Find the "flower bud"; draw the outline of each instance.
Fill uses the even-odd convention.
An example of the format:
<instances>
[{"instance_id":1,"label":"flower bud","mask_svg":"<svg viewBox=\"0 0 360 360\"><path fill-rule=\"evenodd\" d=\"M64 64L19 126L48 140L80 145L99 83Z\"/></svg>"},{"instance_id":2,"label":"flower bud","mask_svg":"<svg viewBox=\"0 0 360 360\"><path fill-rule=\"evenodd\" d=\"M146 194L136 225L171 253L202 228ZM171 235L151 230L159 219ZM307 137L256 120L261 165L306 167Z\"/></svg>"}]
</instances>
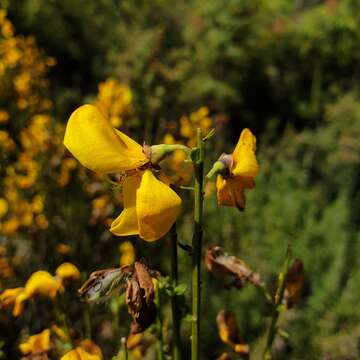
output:
<instances>
[{"instance_id":1,"label":"flower bud","mask_svg":"<svg viewBox=\"0 0 360 360\"><path fill-rule=\"evenodd\" d=\"M188 154L190 153L190 148L184 145L178 144L157 144L159 145L154 145L150 147L150 160L153 165L156 165L160 163L164 158L172 153L177 150L181 150Z\"/></svg>"},{"instance_id":2,"label":"flower bud","mask_svg":"<svg viewBox=\"0 0 360 360\"><path fill-rule=\"evenodd\" d=\"M225 176L230 174L231 165L232 163L232 155L223 153L219 158L213 165L212 169L210 170L206 176L207 180L213 177L214 175L219 174Z\"/></svg>"}]
</instances>

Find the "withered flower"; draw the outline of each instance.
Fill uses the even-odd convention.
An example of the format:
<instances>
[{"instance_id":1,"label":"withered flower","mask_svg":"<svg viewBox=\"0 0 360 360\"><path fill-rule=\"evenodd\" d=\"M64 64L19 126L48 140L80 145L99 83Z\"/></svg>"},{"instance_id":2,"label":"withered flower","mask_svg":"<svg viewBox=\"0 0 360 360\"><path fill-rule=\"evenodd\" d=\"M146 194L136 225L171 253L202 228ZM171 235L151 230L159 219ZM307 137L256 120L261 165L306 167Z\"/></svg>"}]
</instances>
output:
<instances>
[{"instance_id":1,"label":"withered flower","mask_svg":"<svg viewBox=\"0 0 360 360\"><path fill-rule=\"evenodd\" d=\"M132 265L125 265L119 268L99 270L92 273L89 278L78 291L82 299L87 302L99 302L107 299L116 292L121 293L125 292L125 301L128 306L128 310L133 319L130 330L130 334L136 334L142 332L152 324L156 317L156 309L154 301L154 297L155 293L153 284L152 277L158 277L159 273L150 269L142 262L137 261Z\"/></svg>"},{"instance_id":2,"label":"withered flower","mask_svg":"<svg viewBox=\"0 0 360 360\"><path fill-rule=\"evenodd\" d=\"M130 277L134 270L132 266L126 265L119 268L108 269L100 270L91 273L89 278L82 286L78 291L81 298L88 303L93 302L97 302L105 300L109 297L116 291L123 292L125 289L125 285L126 279Z\"/></svg>"},{"instance_id":3,"label":"withered flower","mask_svg":"<svg viewBox=\"0 0 360 360\"><path fill-rule=\"evenodd\" d=\"M226 344L230 346L236 353L242 356L249 356L250 348L248 344L244 343L240 337L238 329L236 322L235 314L233 312L225 310L221 310L218 314L216 319L218 328L219 336L222 341Z\"/></svg>"},{"instance_id":4,"label":"withered flower","mask_svg":"<svg viewBox=\"0 0 360 360\"><path fill-rule=\"evenodd\" d=\"M259 274L253 271L247 266L245 262L234 256L228 255L221 247L217 246L207 248L205 255L205 263L209 271L213 273L221 276L228 275L232 276L235 280L228 286L234 286L239 289L246 283L250 283L258 287L262 286L261 278Z\"/></svg>"},{"instance_id":5,"label":"withered flower","mask_svg":"<svg viewBox=\"0 0 360 360\"><path fill-rule=\"evenodd\" d=\"M146 329L155 321L156 315L156 307L154 301L155 292L151 276L149 270L146 265L141 262L135 262L134 267L135 270L133 274L128 280L126 286L126 292L125 301L128 306L128 310L133 319L133 321L131 325L130 334L135 334L143 332Z\"/></svg>"},{"instance_id":6,"label":"withered flower","mask_svg":"<svg viewBox=\"0 0 360 360\"><path fill-rule=\"evenodd\" d=\"M285 288L285 292L284 296L286 307L289 309L293 307L294 305L298 303L301 295L304 283L304 269L302 260L296 258L289 269L287 274Z\"/></svg>"}]
</instances>

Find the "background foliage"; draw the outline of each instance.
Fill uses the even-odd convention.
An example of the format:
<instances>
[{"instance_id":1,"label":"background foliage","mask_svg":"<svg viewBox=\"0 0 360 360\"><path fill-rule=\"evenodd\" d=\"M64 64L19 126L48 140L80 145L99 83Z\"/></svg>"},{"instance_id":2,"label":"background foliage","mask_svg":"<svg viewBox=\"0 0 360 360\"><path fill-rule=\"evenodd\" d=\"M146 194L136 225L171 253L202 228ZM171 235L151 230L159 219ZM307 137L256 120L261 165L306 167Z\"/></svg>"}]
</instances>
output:
<instances>
[{"instance_id":1,"label":"background foliage","mask_svg":"<svg viewBox=\"0 0 360 360\"><path fill-rule=\"evenodd\" d=\"M360 275L359 257L360 107L360 3L355 0L273 0L153 1L131 0L68 1L23 0L14 2L2 1L1 19L0 56L0 227L0 289L21 286L34 270L45 269L53 273L60 262L71 261L86 275L95 269L117 266L119 262L119 244L125 240L109 235L105 227L121 208L119 196L113 196L110 185L78 165L61 145L65 122L70 114L80 103L91 102L103 106L114 125L133 135L139 142L192 141L187 129L203 119L203 127L216 126L217 134L208 144L209 165L223 151L231 151L242 128L250 127L258 138L261 172L256 182L256 190L248 193L246 211L240 214L234 209L218 208L211 188L205 202L206 212L205 245L221 245L246 261L272 284L283 259L287 242L291 239L295 256L303 259L306 272L304 296L298 307L282 315L282 325L290 334L289 339L276 341L275 352L279 359L358 359L360 335L359 287ZM220 290L221 281L204 272L204 318L202 344L203 358L213 359L225 349L217 336L215 318L219 309L228 308L236 313L243 338L250 343L255 359L262 345L268 309L255 289ZM126 327L106 331L114 312L126 321L126 310L118 314L116 305L101 305L85 311L75 295L76 283L62 297L69 321L80 336L90 336L85 314L91 311L93 339L101 346L106 359L115 354L119 346L119 334L126 335ZM0 312L0 336L6 358L18 358L18 343L28 334L39 332L49 324L51 304L44 300L30 305L22 316L14 321L9 311ZM138 257L145 257L152 267L169 273L169 245L165 239L151 245L133 238ZM185 202L180 231L181 242L188 243L191 238L191 198ZM190 261L187 254L182 254L180 272L185 277ZM189 347L187 323L183 325L185 347ZM175 157L169 167L179 166ZM187 182L185 175L174 181Z\"/></svg>"}]
</instances>

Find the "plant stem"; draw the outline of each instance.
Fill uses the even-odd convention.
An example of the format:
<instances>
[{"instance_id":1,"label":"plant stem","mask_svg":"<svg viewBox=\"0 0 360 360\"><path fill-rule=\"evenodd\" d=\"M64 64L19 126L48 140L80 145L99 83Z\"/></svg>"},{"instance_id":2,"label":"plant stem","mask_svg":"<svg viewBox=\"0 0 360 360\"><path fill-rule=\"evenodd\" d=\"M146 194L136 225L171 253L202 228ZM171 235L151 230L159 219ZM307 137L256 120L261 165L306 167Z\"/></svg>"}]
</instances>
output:
<instances>
[{"instance_id":1,"label":"plant stem","mask_svg":"<svg viewBox=\"0 0 360 360\"><path fill-rule=\"evenodd\" d=\"M264 349L263 360L271 360L272 356L271 351L273 342L278 331L277 325L277 321L281 310L280 309L283 300L286 284L286 279L288 271L291 258L291 247L289 243L287 249L287 250L282 270L279 275L278 280L278 285L275 296L273 302L272 315L268 333L265 350Z\"/></svg>"},{"instance_id":2,"label":"plant stem","mask_svg":"<svg viewBox=\"0 0 360 360\"><path fill-rule=\"evenodd\" d=\"M62 327L67 339L67 342L73 345L72 342L68 325L67 326L66 316L62 309L59 298L60 296L58 295L54 300L53 305L54 303L54 307L55 317L57 321Z\"/></svg>"},{"instance_id":3,"label":"plant stem","mask_svg":"<svg viewBox=\"0 0 360 360\"><path fill-rule=\"evenodd\" d=\"M195 177L194 190L194 233L192 243L193 252L192 261L192 315L193 319L192 326L192 335L191 339L192 343L191 350L191 360L198 360L200 352L199 349L200 321L201 286L201 265L202 247L203 225L203 189L204 167L204 143L202 137L202 133L200 127L197 130L197 146L198 152L193 159L193 164Z\"/></svg>"},{"instance_id":4,"label":"plant stem","mask_svg":"<svg viewBox=\"0 0 360 360\"><path fill-rule=\"evenodd\" d=\"M155 298L156 296L157 314L157 321L156 325L157 331L157 358L158 360L162 360L164 359L163 348L164 348L163 341L163 327L161 313L161 303L159 287L157 286L156 285Z\"/></svg>"},{"instance_id":5,"label":"plant stem","mask_svg":"<svg viewBox=\"0 0 360 360\"><path fill-rule=\"evenodd\" d=\"M83 316L85 331L85 335L87 339L91 339L92 337L92 332L91 319L90 308L88 304L86 304L84 310Z\"/></svg>"},{"instance_id":6,"label":"plant stem","mask_svg":"<svg viewBox=\"0 0 360 360\"><path fill-rule=\"evenodd\" d=\"M172 313L173 329L173 360L181 360L181 350L180 327L180 314L178 304L178 298L175 294L171 298ZM173 285L175 288L178 284L178 262L177 241L176 222L172 227L170 232L171 242L171 276Z\"/></svg>"},{"instance_id":7,"label":"plant stem","mask_svg":"<svg viewBox=\"0 0 360 360\"><path fill-rule=\"evenodd\" d=\"M123 355L124 360L128 360L128 354L127 343L127 339L126 337L122 337L121 340L123 346L124 356Z\"/></svg>"}]
</instances>

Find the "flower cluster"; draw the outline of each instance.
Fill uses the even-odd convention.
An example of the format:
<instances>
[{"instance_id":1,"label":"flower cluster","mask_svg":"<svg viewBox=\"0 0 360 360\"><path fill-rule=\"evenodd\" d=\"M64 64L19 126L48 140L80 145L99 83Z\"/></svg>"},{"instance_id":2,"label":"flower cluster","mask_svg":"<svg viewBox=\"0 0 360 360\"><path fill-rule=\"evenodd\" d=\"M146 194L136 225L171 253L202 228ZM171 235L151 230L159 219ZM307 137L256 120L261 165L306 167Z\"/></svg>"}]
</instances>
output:
<instances>
[{"instance_id":1,"label":"flower cluster","mask_svg":"<svg viewBox=\"0 0 360 360\"><path fill-rule=\"evenodd\" d=\"M164 135L163 140L164 144L180 144L185 145L191 148L196 145L196 129L201 128L203 134L207 134L214 125L214 121L210 116L210 110L206 107L200 107L197 111L193 112L188 116L182 116L178 122L170 122L168 125L168 132ZM165 166L166 174L162 175L163 180L168 183L172 182L176 184L185 184L191 179L191 165L185 162L186 158L186 154L180 150L176 150Z\"/></svg>"},{"instance_id":2,"label":"flower cluster","mask_svg":"<svg viewBox=\"0 0 360 360\"><path fill-rule=\"evenodd\" d=\"M29 37L15 36L12 24L7 18L5 10L0 10L0 96L2 100L0 106L0 152L2 183L0 195L0 231L6 235L11 235L23 228L31 227L40 230L45 229L48 225L48 221L44 213L44 199L39 187L39 181L45 155L49 150L52 134L50 130L52 120L48 113L51 107L51 102L45 95L48 85L46 77L49 68L55 64L54 58L45 57L38 48L33 38Z\"/></svg>"},{"instance_id":3,"label":"flower cluster","mask_svg":"<svg viewBox=\"0 0 360 360\"><path fill-rule=\"evenodd\" d=\"M125 119L133 114L132 99L133 98L132 93L130 89L127 85L120 83L114 78L109 78L105 81L100 83L98 87L98 93L94 104L104 115L108 119L113 127L117 128L121 127Z\"/></svg>"}]
</instances>

